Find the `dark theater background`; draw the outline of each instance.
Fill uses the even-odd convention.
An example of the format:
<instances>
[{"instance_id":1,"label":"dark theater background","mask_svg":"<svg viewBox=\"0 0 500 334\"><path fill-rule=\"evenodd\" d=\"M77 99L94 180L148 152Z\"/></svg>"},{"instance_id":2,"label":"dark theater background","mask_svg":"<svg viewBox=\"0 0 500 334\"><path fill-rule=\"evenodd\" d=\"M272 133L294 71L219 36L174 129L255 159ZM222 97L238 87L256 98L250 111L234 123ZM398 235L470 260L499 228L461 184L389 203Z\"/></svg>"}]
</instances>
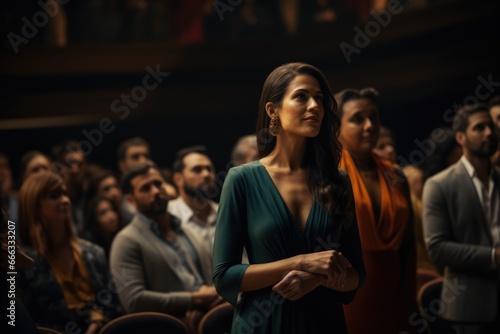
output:
<instances>
[{"instance_id":1,"label":"dark theater background","mask_svg":"<svg viewBox=\"0 0 500 334\"><path fill-rule=\"evenodd\" d=\"M276 66L292 61L309 62L323 70L329 78L334 92L349 87L373 86L379 90L381 122L395 132L398 153L406 160L419 158L414 152L425 149L424 140L438 126L449 125L449 117L455 106L500 93L499 50L500 24L497 1L430 0L422 1L389 1L386 8L376 14L363 7L363 1L296 1L297 8L284 1L159 1L64 1L64 16L52 14L44 1L22 1L2 2L2 41L0 59L1 90L0 109L0 150L10 157L14 176L18 178L19 160L24 152L35 149L48 153L54 144L70 138L80 141L89 161L114 169L116 147L123 139L140 135L152 144L152 158L158 165L170 167L176 150L187 145L206 144L219 171L226 169L231 149L238 137L253 132L260 91L266 76Z\"/></svg>"}]
</instances>

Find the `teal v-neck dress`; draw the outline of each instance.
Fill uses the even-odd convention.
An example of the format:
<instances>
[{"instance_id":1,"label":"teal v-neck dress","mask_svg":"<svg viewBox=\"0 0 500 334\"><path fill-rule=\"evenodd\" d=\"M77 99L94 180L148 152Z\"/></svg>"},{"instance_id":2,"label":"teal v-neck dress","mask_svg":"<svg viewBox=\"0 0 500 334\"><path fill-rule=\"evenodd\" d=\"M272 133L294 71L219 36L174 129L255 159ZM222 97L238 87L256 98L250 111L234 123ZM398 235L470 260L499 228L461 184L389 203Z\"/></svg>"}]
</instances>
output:
<instances>
[{"instance_id":1,"label":"teal v-neck dress","mask_svg":"<svg viewBox=\"0 0 500 334\"><path fill-rule=\"evenodd\" d=\"M264 166L260 162L256 161L230 169L224 182L219 203L213 255L214 267L213 279L217 290L222 297L235 306L235 310L231 334L248 333L347 333L342 303L348 303L354 298L355 292L337 292L324 287L319 287L297 301L284 300L277 292L272 291L271 286L264 289L249 292L239 293L241 281L248 264L241 264L242 250L246 248L250 264L267 263L302 254L332 249L340 249L360 275L360 286L364 279L364 271L362 253L357 225L355 219L348 229L343 228L338 221L334 221L318 203L314 203L307 219L305 230L302 232Z\"/></svg>"}]
</instances>

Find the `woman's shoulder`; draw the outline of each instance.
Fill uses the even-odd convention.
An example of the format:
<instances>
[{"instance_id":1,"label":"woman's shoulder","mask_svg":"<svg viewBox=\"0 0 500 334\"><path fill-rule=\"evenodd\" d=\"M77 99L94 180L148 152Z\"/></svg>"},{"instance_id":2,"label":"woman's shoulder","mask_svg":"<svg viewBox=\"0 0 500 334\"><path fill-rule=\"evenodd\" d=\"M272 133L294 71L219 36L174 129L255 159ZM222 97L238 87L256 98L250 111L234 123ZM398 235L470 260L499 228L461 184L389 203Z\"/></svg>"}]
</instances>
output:
<instances>
[{"instance_id":1,"label":"woman's shoulder","mask_svg":"<svg viewBox=\"0 0 500 334\"><path fill-rule=\"evenodd\" d=\"M256 173L260 171L260 170L263 166L262 165L259 161L253 161L247 163L236 166L230 168L228 172L228 176L235 177L246 177Z\"/></svg>"},{"instance_id":2,"label":"woman's shoulder","mask_svg":"<svg viewBox=\"0 0 500 334\"><path fill-rule=\"evenodd\" d=\"M231 167L225 177L223 184L223 189L233 189L230 191L234 191L236 189L244 190L252 187L256 185L263 177L262 170L266 171L265 170L261 163L257 161L246 163L235 167Z\"/></svg>"}]
</instances>

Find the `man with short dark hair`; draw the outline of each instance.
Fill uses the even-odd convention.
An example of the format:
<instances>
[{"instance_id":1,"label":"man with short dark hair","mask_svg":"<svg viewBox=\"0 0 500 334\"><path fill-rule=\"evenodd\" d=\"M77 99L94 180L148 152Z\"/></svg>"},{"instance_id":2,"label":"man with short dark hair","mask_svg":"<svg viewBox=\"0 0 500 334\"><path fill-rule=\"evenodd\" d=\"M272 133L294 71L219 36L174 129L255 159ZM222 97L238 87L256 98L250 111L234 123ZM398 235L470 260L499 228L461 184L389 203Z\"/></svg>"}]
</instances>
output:
<instances>
[{"instance_id":1,"label":"man with short dark hair","mask_svg":"<svg viewBox=\"0 0 500 334\"><path fill-rule=\"evenodd\" d=\"M187 323L194 326L204 312L222 301L212 285L212 259L210 250L200 237L188 228L180 226L180 221L166 211L168 201L163 179L158 168L151 164L139 164L128 169L122 179L122 189L128 201L137 208L137 212L130 224L121 230L113 241L110 254L110 265L121 303L127 313L147 311L165 312L186 319L192 319Z\"/></svg>"},{"instance_id":2,"label":"man with short dark hair","mask_svg":"<svg viewBox=\"0 0 500 334\"><path fill-rule=\"evenodd\" d=\"M141 163L145 163L150 160L151 153L151 149L150 145L146 140L141 137L134 137L123 141L118 147L117 152L117 162L119 170L122 174L129 168L137 164Z\"/></svg>"},{"instance_id":3,"label":"man with short dark hair","mask_svg":"<svg viewBox=\"0 0 500 334\"><path fill-rule=\"evenodd\" d=\"M71 208L73 221L76 233L80 236L85 229L84 214L84 204L86 196L86 184L89 167L86 155L88 154L82 147L82 143L74 139L69 139L52 146L53 166L55 170L63 179L67 189L68 195L72 203Z\"/></svg>"},{"instance_id":4,"label":"man with short dark hair","mask_svg":"<svg viewBox=\"0 0 500 334\"><path fill-rule=\"evenodd\" d=\"M498 145L493 123L486 105L466 105L457 111L453 121L456 139L464 151L461 159L443 171L429 178L424 185L423 198L423 218L425 241L431 259L438 267L444 267L444 281L441 293L440 316L450 321L458 334L500 333L500 174L500 170L492 165L490 157L496 150Z\"/></svg>"},{"instance_id":5,"label":"man with short dark hair","mask_svg":"<svg viewBox=\"0 0 500 334\"><path fill-rule=\"evenodd\" d=\"M214 200L218 194L218 190L215 181L215 169L205 146L191 146L178 151L172 167L173 180L178 190L178 197L168 203L168 211L172 214L180 218L183 226L189 226L196 231L204 239L208 246L212 249L218 205Z\"/></svg>"},{"instance_id":6,"label":"man with short dark hair","mask_svg":"<svg viewBox=\"0 0 500 334\"><path fill-rule=\"evenodd\" d=\"M117 150L117 163L121 176L126 172L126 170L138 164L146 163L150 161L151 149L150 145L143 137L132 137L121 142ZM121 205L122 211L125 221L129 221L136 212L135 207L128 202L124 197Z\"/></svg>"}]
</instances>

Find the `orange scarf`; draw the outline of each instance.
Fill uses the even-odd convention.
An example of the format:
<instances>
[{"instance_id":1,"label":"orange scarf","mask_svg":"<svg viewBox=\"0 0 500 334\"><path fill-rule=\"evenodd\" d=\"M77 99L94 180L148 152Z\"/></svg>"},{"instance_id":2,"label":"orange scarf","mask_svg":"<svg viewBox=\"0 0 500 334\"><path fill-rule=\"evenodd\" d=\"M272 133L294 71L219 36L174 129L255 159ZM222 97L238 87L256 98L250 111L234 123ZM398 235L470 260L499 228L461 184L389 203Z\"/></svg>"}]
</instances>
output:
<instances>
[{"instance_id":1,"label":"orange scarf","mask_svg":"<svg viewBox=\"0 0 500 334\"><path fill-rule=\"evenodd\" d=\"M410 214L410 207L405 195L400 176L391 162L374 154L373 155L377 165L379 179L381 191L381 201L380 216L375 220L371 199L357 168L348 151L343 150L340 168L345 169L351 180L355 203L360 236L364 251L389 250L398 250L404 237L405 231L407 227Z\"/></svg>"},{"instance_id":2,"label":"orange scarf","mask_svg":"<svg viewBox=\"0 0 500 334\"><path fill-rule=\"evenodd\" d=\"M53 257L46 257L60 286L67 306L70 312L76 312L77 315L82 317L89 316L92 321L104 321L104 316L103 311L93 308L95 296L92 286L92 283L83 259L80 248L76 242L71 242L72 254L75 262L70 273L65 273L60 264ZM91 310L90 312L86 311L89 306Z\"/></svg>"}]
</instances>

